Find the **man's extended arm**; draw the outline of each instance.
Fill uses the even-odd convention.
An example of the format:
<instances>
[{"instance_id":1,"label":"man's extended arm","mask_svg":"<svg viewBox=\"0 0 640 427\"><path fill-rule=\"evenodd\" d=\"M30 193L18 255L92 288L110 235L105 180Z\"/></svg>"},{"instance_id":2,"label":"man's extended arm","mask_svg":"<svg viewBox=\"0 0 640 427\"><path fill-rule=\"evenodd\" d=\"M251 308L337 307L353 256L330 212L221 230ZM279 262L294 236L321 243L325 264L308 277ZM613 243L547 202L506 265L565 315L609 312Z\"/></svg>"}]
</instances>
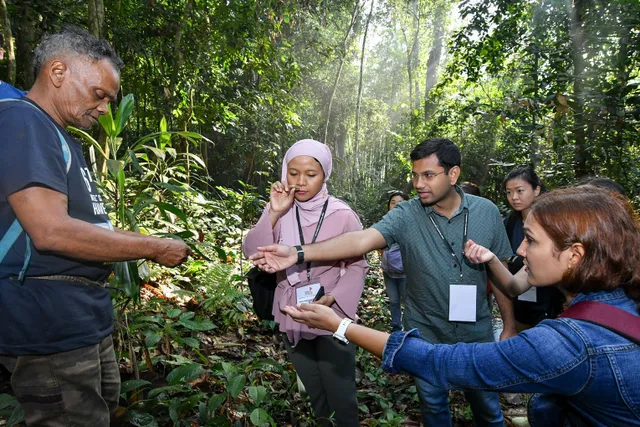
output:
<instances>
[{"instance_id":1,"label":"man's extended arm","mask_svg":"<svg viewBox=\"0 0 640 427\"><path fill-rule=\"evenodd\" d=\"M361 256L375 249L383 248L387 246L386 242L382 234L376 229L370 228L362 231L347 233L319 243L302 246L305 262L318 261L329 261L353 258ZM283 270L295 264L299 258L295 247L283 245L270 245L265 247L259 247L258 252L250 257L258 267L268 272L274 272Z\"/></svg>"},{"instance_id":2,"label":"man's extended arm","mask_svg":"<svg viewBox=\"0 0 640 427\"><path fill-rule=\"evenodd\" d=\"M67 196L57 191L42 187L30 187L10 195L7 200L22 226L32 240L35 247L40 251L52 252L72 258L89 261L121 261L139 259L149 259L169 267L178 265L186 260L191 251L184 242L178 240L162 239L150 236L134 235L130 232L114 232L86 222L72 218L68 215Z\"/></svg>"}]
</instances>

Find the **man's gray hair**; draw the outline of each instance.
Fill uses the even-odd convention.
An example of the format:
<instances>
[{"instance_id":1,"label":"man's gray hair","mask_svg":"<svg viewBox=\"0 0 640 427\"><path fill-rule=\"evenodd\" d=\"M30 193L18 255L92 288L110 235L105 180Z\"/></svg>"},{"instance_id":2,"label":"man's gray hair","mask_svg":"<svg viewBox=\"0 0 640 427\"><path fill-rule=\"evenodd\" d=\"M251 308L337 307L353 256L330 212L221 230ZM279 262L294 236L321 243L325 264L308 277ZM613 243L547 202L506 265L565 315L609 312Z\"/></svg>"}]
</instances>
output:
<instances>
[{"instance_id":1,"label":"man's gray hair","mask_svg":"<svg viewBox=\"0 0 640 427\"><path fill-rule=\"evenodd\" d=\"M63 53L74 53L82 56L86 56L96 60L101 60L106 59L110 61L116 71L119 73L124 64L113 48L106 40L97 38L85 30L77 27L70 26L57 33L45 35L42 39L40 45L35 49L34 74L36 79L46 63L55 55Z\"/></svg>"}]
</instances>

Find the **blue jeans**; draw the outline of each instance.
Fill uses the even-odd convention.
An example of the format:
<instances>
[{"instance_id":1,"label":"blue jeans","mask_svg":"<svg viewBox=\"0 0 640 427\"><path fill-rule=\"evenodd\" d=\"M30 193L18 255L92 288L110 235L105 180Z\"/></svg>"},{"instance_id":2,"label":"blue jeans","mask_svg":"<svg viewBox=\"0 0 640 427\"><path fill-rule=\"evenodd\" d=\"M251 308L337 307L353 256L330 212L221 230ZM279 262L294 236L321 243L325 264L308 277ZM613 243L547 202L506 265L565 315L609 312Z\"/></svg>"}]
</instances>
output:
<instances>
[{"instance_id":1,"label":"blue jeans","mask_svg":"<svg viewBox=\"0 0 640 427\"><path fill-rule=\"evenodd\" d=\"M451 420L449 406L449 390L436 387L425 381L415 377L414 379L420 400L420 409L422 414L424 426L444 427L451 426ZM474 390L464 390L465 397L471 407L475 426L504 426L504 419L501 410L498 393Z\"/></svg>"},{"instance_id":2,"label":"blue jeans","mask_svg":"<svg viewBox=\"0 0 640 427\"><path fill-rule=\"evenodd\" d=\"M390 301L390 307L392 323L392 328L400 330L402 329L402 303L404 300L406 293L406 278L393 278L385 273L383 273L386 291Z\"/></svg>"}]
</instances>

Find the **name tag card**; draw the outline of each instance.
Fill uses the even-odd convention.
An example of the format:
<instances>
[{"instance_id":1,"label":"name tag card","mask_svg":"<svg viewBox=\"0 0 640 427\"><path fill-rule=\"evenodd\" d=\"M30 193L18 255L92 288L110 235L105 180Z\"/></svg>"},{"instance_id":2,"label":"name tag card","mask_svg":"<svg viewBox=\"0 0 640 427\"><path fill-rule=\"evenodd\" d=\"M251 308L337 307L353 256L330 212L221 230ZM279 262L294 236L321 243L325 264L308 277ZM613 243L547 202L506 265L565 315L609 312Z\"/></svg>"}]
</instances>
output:
<instances>
[{"instance_id":1,"label":"name tag card","mask_svg":"<svg viewBox=\"0 0 640 427\"><path fill-rule=\"evenodd\" d=\"M450 284L449 307L449 321L466 322L476 322L477 294L477 286L473 284Z\"/></svg>"},{"instance_id":2,"label":"name tag card","mask_svg":"<svg viewBox=\"0 0 640 427\"><path fill-rule=\"evenodd\" d=\"M319 282L314 283L306 283L296 288L296 296L297 304L308 303L313 302L314 298L320 289L321 286Z\"/></svg>"},{"instance_id":3,"label":"name tag card","mask_svg":"<svg viewBox=\"0 0 640 427\"><path fill-rule=\"evenodd\" d=\"M521 301L532 302L537 302L537 288L533 285L531 288L522 294L517 297L517 299Z\"/></svg>"}]
</instances>

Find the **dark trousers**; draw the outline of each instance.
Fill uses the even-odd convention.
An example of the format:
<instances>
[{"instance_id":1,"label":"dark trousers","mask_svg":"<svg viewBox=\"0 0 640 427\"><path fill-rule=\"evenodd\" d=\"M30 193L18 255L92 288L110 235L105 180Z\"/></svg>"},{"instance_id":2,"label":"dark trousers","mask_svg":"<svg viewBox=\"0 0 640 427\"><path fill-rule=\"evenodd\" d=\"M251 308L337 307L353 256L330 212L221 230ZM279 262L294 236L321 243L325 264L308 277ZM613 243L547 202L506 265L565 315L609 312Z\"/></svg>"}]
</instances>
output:
<instances>
[{"instance_id":1,"label":"dark trousers","mask_svg":"<svg viewBox=\"0 0 640 427\"><path fill-rule=\"evenodd\" d=\"M78 426L107 427L116 410L120 391L120 374L116 360L111 336L107 336L101 343L69 351L49 355L19 356L0 356L0 362L12 373L11 382L12 388L24 412L25 421L29 426L58 427Z\"/></svg>"},{"instance_id":2,"label":"dark trousers","mask_svg":"<svg viewBox=\"0 0 640 427\"><path fill-rule=\"evenodd\" d=\"M293 349L285 334L283 340L289 356L298 375L302 381L310 398L318 426L359 427L359 412L356 394L355 373L355 345L351 343L345 346L339 343L330 336L320 336L312 340L301 340Z\"/></svg>"}]
</instances>

